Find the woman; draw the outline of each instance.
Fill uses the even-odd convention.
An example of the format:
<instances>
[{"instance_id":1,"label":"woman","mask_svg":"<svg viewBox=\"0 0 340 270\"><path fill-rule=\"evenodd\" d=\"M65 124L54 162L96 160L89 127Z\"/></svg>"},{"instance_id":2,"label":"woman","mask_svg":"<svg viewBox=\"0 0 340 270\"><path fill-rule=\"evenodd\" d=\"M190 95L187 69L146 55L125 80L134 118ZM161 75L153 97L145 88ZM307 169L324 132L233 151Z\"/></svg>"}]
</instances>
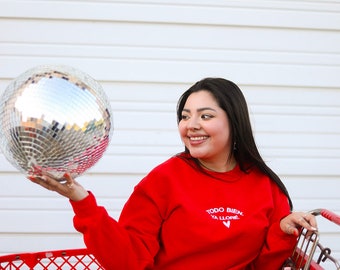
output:
<instances>
[{"instance_id":1,"label":"woman","mask_svg":"<svg viewBox=\"0 0 340 270\"><path fill-rule=\"evenodd\" d=\"M186 269L222 270L227 269L279 269L291 252L300 228L304 227L310 230L315 230L316 224L313 215L301 213L290 213L292 205L287 190L279 178L263 161L254 142L247 105L241 90L233 82L220 78L206 78L196 83L185 92L179 100L177 108L178 127L181 138L185 146L184 152L172 157L152 170L136 187L122 210L119 221L112 219L104 208L97 205L94 195L85 189L65 173L66 184L60 183L45 175L41 177L28 177L34 182L48 189L56 191L69 199L75 213L74 226L79 232L83 233L86 246L106 269L173 269L177 270Z\"/></svg>"}]
</instances>

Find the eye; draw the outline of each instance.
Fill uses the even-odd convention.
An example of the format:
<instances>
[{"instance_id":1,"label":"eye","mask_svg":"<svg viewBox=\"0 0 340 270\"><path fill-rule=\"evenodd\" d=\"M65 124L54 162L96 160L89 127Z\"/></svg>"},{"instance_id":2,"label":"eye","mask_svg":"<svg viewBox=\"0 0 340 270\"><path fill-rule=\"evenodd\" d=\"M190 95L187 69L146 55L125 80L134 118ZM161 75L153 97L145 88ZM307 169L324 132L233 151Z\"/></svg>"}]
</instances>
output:
<instances>
[{"instance_id":1,"label":"eye","mask_svg":"<svg viewBox=\"0 0 340 270\"><path fill-rule=\"evenodd\" d=\"M207 120L213 118L214 118L214 116L210 114L202 114L201 117L203 120Z\"/></svg>"},{"instance_id":2,"label":"eye","mask_svg":"<svg viewBox=\"0 0 340 270\"><path fill-rule=\"evenodd\" d=\"M189 119L189 116L187 115L182 114L181 116L181 120L185 120Z\"/></svg>"}]
</instances>

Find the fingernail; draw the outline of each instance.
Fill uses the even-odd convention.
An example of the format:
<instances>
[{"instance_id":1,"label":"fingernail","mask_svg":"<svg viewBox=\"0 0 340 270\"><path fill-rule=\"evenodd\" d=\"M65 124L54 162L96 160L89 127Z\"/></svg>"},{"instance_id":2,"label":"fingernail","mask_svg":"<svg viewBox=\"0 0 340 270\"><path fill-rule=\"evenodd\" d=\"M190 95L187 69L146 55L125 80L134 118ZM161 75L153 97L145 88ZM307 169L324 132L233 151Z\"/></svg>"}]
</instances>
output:
<instances>
[{"instance_id":1,"label":"fingernail","mask_svg":"<svg viewBox=\"0 0 340 270\"><path fill-rule=\"evenodd\" d=\"M313 231L317 231L317 228L313 227L311 227L312 232Z\"/></svg>"},{"instance_id":2,"label":"fingernail","mask_svg":"<svg viewBox=\"0 0 340 270\"><path fill-rule=\"evenodd\" d=\"M299 237L299 232L295 230L294 229L293 235L297 237L298 235Z\"/></svg>"},{"instance_id":3,"label":"fingernail","mask_svg":"<svg viewBox=\"0 0 340 270\"><path fill-rule=\"evenodd\" d=\"M33 182L35 181L35 177L31 175L28 175L27 178Z\"/></svg>"}]
</instances>

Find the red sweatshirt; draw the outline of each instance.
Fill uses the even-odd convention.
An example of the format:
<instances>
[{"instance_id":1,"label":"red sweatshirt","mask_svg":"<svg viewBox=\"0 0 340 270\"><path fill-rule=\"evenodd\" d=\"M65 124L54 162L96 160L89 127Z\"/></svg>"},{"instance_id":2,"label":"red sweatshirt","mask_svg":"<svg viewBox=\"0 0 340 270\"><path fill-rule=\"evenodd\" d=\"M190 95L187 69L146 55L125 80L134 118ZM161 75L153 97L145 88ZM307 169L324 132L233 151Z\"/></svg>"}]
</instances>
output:
<instances>
[{"instance_id":1,"label":"red sweatshirt","mask_svg":"<svg viewBox=\"0 0 340 270\"><path fill-rule=\"evenodd\" d=\"M142 269L181 270L199 270L251 269L272 270L279 269L285 259L289 256L296 241L296 237L284 234L279 227L280 220L290 212L287 198L267 176L255 169L246 174L237 165L232 171L224 173L201 172L195 166L178 157L172 157L154 169L137 185L122 211L119 221L112 219L104 208L97 205L93 194L78 202L71 202L75 213L74 222L75 228L84 235L85 244L105 268L111 270L129 269L136 270Z\"/></svg>"}]
</instances>

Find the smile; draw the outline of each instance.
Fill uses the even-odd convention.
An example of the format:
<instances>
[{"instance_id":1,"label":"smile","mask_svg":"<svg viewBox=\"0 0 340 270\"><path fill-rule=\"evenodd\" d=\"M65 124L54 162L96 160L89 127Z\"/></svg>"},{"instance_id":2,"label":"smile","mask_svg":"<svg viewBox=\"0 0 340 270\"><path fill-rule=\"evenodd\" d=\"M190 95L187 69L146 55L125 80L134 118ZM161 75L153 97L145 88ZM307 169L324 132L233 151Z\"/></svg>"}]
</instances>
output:
<instances>
[{"instance_id":1,"label":"smile","mask_svg":"<svg viewBox=\"0 0 340 270\"><path fill-rule=\"evenodd\" d=\"M208 138L207 136L201 136L197 137L190 137L188 138L192 141L197 141L204 140Z\"/></svg>"}]
</instances>

